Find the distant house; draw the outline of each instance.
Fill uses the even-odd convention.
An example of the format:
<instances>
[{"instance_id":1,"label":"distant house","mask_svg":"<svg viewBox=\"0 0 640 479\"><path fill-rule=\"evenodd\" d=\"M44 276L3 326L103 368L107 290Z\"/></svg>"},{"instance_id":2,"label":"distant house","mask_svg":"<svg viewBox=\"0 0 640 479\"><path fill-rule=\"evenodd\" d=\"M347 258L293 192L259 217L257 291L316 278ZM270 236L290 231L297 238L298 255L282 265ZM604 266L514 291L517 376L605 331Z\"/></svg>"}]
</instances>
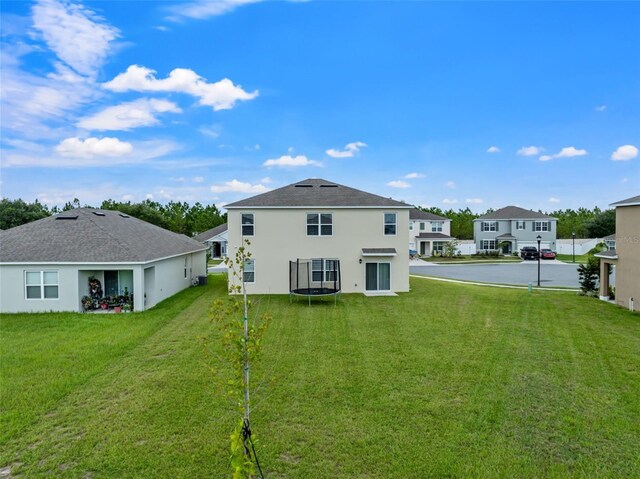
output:
<instances>
[{"instance_id":1,"label":"distant house","mask_svg":"<svg viewBox=\"0 0 640 479\"><path fill-rule=\"evenodd\" d=\"M409 249L417 251L421 255L431 256L435 251L442 252L444 244L454 239L450 234L451 219L414 208L409 211Z\"/></svg>"},{"instance_id":2,"label":"distant house","mask_svg":"<svg viewBox=\"0 0 640 479\"><path fill-rule=\"evenodd\" d=\"M602 238L603 242L607 245L607 250L615 250L616 248L616 233L609 235Z\"/></svg>"},{"instance_id":3,"label":"distant house","mask_svg":"<svg viewBox=\"0 0 640 479\"><path fill-rule=\"evenodd\" d=\"M616 304L632 310L640 310L640 195L611 204L616 210L616 231L615 238L616 242L615 249L605 251L595 255L600 258L600 289L599 294L601 299L609 300L609 278L611 267L615 265L615 300Z\"/></svg>"},{"instance_id":4,"label":"distant house","mask_svg":"<svg viewBox=\"0 0 640 479\"><path fill-rule=\"evenodd\" d=\"M81 299L90 294L89 280L98 280L103 296L133 295L133 309L137 311L145 310L193 284L198 276L206 274L206 246L183 235L177 234L117 211L82 208L72 210L0 232L0 313L17 312L82 311Z\"/></svg>"},{"instance_id":5,"label":"distant house","mask_svg":"<svg viewBox=\"0 0 640 479\"><path fill-rule=\"evenodd\" d=\"M340 279L342 292L373 294L393 293L409 290L409 266L406 231L409 227L409 211L412 207L404 203L321 179L308 179L227 205L229 254L233 255L244 239L249 239L252 258L245 266L245 279L248 293L268 293L281 294L290 292L292 279L298 281L303 275L308 284L308 289L320 288L321 283ZM308 269L300 271L299 264L308 265Z\"/></svg>"},{"instance_id":6,"label":"distant house","mask_svg":"<svg viewBox=\"0 0 640 479\"><path fill-rule=\"evenodd\" d=\"M478 251L495 250L499 249L505 254L516 252L526 246L538 246L537 237L540 236L541 240L540 247L556 250L556 243L557 219L539 212L529 210L514 206L508 206L482 216L474 220L474 240Z\"/></svg>"},{"instance_id":7,"label":"distant house","mask_svg":"<svg viewBox=\"0 0 640 479\"><path fill-rule=\"evenodd\" d=\"M208 251L209 258L223 258L227 257L227 246L228 242L227 229L227 223L224 223L197 235L193 238L196 240L207 245Z\"/></svg>"}]
</instances>

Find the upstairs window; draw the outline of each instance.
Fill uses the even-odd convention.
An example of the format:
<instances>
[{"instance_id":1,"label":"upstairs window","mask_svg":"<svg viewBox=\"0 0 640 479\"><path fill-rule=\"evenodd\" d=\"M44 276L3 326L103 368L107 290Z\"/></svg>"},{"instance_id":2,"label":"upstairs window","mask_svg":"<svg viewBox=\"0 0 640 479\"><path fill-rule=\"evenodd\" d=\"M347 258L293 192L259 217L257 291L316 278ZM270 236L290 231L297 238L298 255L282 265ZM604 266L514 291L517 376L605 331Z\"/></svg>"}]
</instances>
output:
<instances>
[{"instance_id":1,"label":"upstairs window","mask_svg":"<svg viewBox=\"0 0 640 479\"><path fill-rule=\"evenodd\" d=\"M254 214L248 213L243 213L241 216L241 220L242 236L254 236Z\"/></svg>"},{"instance_id":2,"label":"upstairs window","mask_svg":"<svg viewBox=\"0 0 640 479\"><path fill-rule=\"evenodd\" d=\"M431 223L432 227L432 232L442 232L443 228L443 222L433 222Z\"/></svg>"},{"instance_id":3,"label":"upstairs window","mask_svg":"<svg viewBox=\"0 0 640 479\"><path fill-rule=\"evenodd\" d=\"M534 231L539 232L546 232L550 231L550 222L546 221L535 221L534 224Z\"/></svg>"},{"instance_id":4,"label":"upstairs window","mask_svg":"<svg viewBox=\"0 0 640 479\"><path fill-rule=\"evenodd\" d=\"M485 221L481 222L481 231L487 231L492 232L498 231L498 222L496 221Z\"/></svg>"},{"instance_id":5,"label":"upstairs window","mask_svg":"<svg viewBox=\"0 0 640 479\"><path fill-rule=\"evenodd\" d=\"M332 213L307 213L307 236L332 236L333 232L332 217Z\"/></svg>"},{"instance_id":6,"label":"upstairs window","mask_svg":"<svg viewBox=\"0 0 640 479\"><path fill-rule=\"evenodd\" d=\"M420 231L424 231L425 229L425 224L424 222L420 222Z\"/></svg>"},{"instance_id":7,"label":"upstairs window","mask_svg":"<svg viewBox=\"0 0 640 479\"><path fill-rule=\"evenodd\" d=\"M59 295L58 288L58 271L25 271L25 283L26 299L58 299Z\"/></svg>"},{"instance_id":8,"label":"upstairs window","mask_svg":"<svg viewBox=\"0 0 640 479\"><path fill-rule=\"evenodd\" d=\"M384 213L384 235L391 235L395 236L397 227L396 218L396 213Z\"/></svg>"}]
</instances>

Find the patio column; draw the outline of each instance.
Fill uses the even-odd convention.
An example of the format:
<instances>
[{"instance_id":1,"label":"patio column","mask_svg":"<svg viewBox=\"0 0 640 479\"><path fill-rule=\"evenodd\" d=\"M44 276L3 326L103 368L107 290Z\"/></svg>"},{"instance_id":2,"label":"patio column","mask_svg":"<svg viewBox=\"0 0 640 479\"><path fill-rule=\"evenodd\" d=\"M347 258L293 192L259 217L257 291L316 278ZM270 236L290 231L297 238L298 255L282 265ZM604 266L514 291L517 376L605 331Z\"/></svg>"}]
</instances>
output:
<instances>
[{"instance_id":1,"label":"patio column","mask_svg":"<svg viewBox=\"0 0 640 479\"><path fill-rule=\"evenodd\" d=\"M607 260L601 259L600 264L599 298L600 300L609 301L609 278L610 264Z\"/></svg>"}]
</instances>

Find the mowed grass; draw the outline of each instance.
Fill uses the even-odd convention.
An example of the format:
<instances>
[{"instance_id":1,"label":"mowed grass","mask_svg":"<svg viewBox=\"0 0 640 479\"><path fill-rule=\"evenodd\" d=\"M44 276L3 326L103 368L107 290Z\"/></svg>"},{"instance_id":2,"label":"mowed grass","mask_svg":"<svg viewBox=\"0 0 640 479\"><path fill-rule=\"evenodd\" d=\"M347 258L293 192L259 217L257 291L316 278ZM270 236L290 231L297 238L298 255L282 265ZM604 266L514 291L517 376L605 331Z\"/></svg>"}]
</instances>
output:
<instances>
[{"instance_id":1,"label":"mowed grass","mask_svg":"<svg viewBox=\"0 0 640 479\"><path fill-rule=\"evenodd\" d=\"M335 308L332 301L289 303L288 296L253 298L255 310L269 311L274 318L265 338L263 359L251 372L255 391L252 418L261 463L267 478L550 477L639 477L640 465L640 316L574 293L492 289L412 278L412 292L395 297L366 298L360 295L343 295ZM211 301L226 292L222 276L210 277L209 286L189 289L145 313L124 315L48 314L3 316L1 323L1 359L2 427L0 433L0 468L10 466L15 477L228 477L228 435L239 417L214 389L200 337L213 334L206 315Z\"/></svg>"}]
</instances>

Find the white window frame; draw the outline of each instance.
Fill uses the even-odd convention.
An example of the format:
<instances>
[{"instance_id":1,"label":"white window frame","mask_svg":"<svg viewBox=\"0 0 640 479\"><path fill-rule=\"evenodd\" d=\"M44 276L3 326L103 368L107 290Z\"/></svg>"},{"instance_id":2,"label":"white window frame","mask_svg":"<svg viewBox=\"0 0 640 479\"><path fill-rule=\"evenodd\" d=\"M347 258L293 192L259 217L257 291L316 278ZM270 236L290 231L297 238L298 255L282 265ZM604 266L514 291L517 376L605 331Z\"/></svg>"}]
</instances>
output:
<instances>
[{"instance_id":1,"label":"white window frame","mask_svg":"<svg viewBox=\"0 0 640 479\"><path fill-rule=\"evenodd\" d=\"M537 232L547 232L551 231L551 226L549 221L535 221L534 224L534 231Z\"/></svg>"},{"instance_id":2,"label":"white window frame","mask_svg":"<svg viewBox=\"0 0 640 479\"><path fill-rule=\"evenodd\" d=\"M337 281L337 259L329 258L330 259L319 258L311 259L311 278L312 282L334 282L334 276ZM316 279L314 273L320 273L320 279ZM317 268L319 262L320 269Z\"/></svg>"},{"instance_id":3,"label":"white window frame","mask_svg":"<svg viewBox=\"0 0 640 479\"><path fill-rule=\"evenodd\" d=\"M255 283L255 259L248 259L244 261L243 269L243 273L242 280L243 278L243 283L247 284L251 284ZM247 274L252 274L251 280L247 280Z\"/></svg>"},{"instance_id":4,"label":"white window frame","mask_svg":"<svg viewBox=\"0 0 640 479\"><path fill-rule=\"evenodd\" d=\"M333 237L333 214L325 212L307 212L306 215L306 235L309 237ZM309 234L309 227L317 227L317 234ZM331 226L331 230L330 234L323 234L323 227L328 227ZM310 223L309 221L314 215L317 219L317 223ZM323 216L327 217L328 216L330 220L329 222L323 222Z\"/></svg>"},{"instance_id":5,"label":"white window frame","mask_svg":"<svg viewBox=\"0 0 640 479\"><path fill-rule=\"evenodd\" d=\"M494 232L498 231L497 221L482 221L481 224L481 231L484 232Z\"/></svg>"},{"instance_id":6,"label":"white window frame","mask_svg":"<svg viewBox=\"0 0 640 479\"><path fill-rule=\"evenodd\" d=\"M24 275L24 294L26 300L57 300L60 298L59 271L57 270L25 270ZM27 284L27 273L39 273L39 284ZM29 287L33 288L38 286L40 290L40 296L36 298L29 298L27 292ZM57 293L55 297L45 297L45 287L57 287ZM45 283L44 277L45 273L56 273L56 283Z\"/></svg>"},{"instance_id":7,"label":"white window frame","mask_svg":"<svg viewBox=\"0 0 640 479\"><path fill-rule=\"evenodd\" d=\"M430 223L432 228L431 227L432 232L442 232L444 223L443 221L435 221Z\"/></svg>"},{"instance_id":8,"label":"white window frame","mask_svg":"<svg viewBox=\"0 0 640 479\"><path fill-rule=\"evenodd\" d=\"M480 240L480 249L483 250L495 250L496 248L496 240L490 239L482 239L484 240ZM493 246L491 247L488 246L492 244Z\"/></svg>"},{"instance_id":9,"label":"white window frame","mask_svg":"<svg viewBox=\"0 0 640 479\"><path fill-rule=\"evenodd\" d=\"M397 213L393 212L386 212L384 213L383 214L383 234L386 236L397 236ZM387 215L393 215L393 221L391 222L387 222ZM387 229L387 227L393 227L393 233L389 232L388 234Z\"/></svg>"},{"instance_id":10,"label":"white window frame","mask_svg":"<svg viewBox=\"0 0 640 479\"><path fill-rule=\"evenodd\" d=\"M255 213L241 213L241 237L251 237L255 236ZM251 218L251 223L244 223L245 217L246 216L248 220L249 215ZM245 228L251 228L251 234L245 234Z\"/></svg>"},{"instance_id":11,"label":"white window frame","mask_svg":"<svg viewBox=\"0 0 640 479\"><path fill-rule=\"evenodd\" d=\"M523 221L516 220L516 230L525 230L526 228L526 221L523 220Z\"/></svg>"}]
</instances>

